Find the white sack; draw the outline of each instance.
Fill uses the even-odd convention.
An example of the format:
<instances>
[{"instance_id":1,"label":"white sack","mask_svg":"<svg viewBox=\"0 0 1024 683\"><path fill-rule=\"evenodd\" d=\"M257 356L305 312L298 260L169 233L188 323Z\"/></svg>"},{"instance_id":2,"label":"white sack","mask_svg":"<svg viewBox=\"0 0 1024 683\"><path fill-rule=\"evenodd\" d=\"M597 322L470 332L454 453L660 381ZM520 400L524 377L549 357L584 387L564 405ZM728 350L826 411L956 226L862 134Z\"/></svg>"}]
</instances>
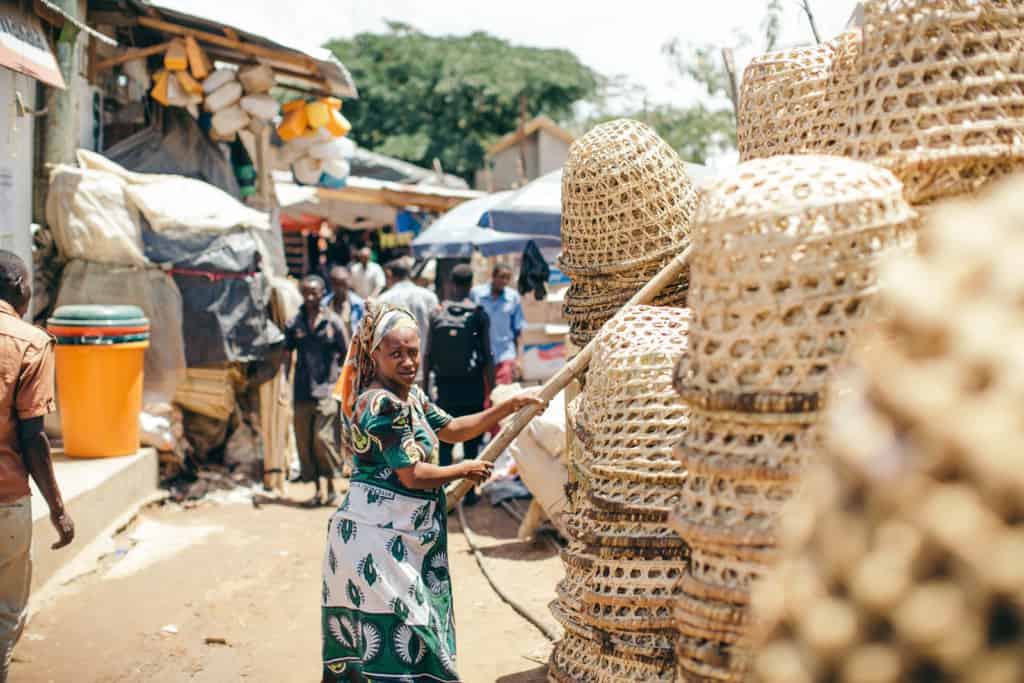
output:
<instances>
[{"instance_id":1,"label":"white sack","mask_svg":"<svg viewBox=\"0 0 1024 683\"><path fill-rule=\"evenodd\" d=\"M236 73L233 69L221 68L211 73L202 83L205 94L211 94L228 83L236 79Z\"/></svg>"},{"instance_id":2,"label":"white sack","mask_svg":"<svg viewBox=\"0 0 1024 683\"><path fill-rule=\"evenodd\" d=\"M280 109L280 105L272 96L264 94L248 95L242 98L240 103L241 107L245 112L254 117L261 120L268 121L274 119L278 114Z\"/></svg>"},{"instance_id":3,"label":"white sack","mask_svg":"<svg viewBox=\"0 0 1024 683\"><path fill-rule=\"evenodd\" d=\"M205 101L205 106L208 111L216 113L235 104L241 99L243 92L242 85L236 81L230 81L213 92L207 95Z\"/></svg>"}]
</instances>

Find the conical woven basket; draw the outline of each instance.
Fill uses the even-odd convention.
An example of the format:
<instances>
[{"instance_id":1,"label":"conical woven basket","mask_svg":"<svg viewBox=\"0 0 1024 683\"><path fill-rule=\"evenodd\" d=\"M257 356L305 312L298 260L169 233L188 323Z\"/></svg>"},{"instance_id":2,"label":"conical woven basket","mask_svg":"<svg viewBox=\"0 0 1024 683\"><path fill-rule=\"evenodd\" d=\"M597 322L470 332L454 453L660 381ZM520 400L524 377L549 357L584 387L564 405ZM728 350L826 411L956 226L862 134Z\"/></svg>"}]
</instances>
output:
<instances>
[{"instance_id":1,"label":"conical woven basket","mask_svg":"<svg viewBox=\"0 0 1024 683\"><path fill-rule=\"evenodd\" d=\"M846 358L856 332L868 318L876 288L876 270L881 257L911 245L916 216L903 199L899 182L887 171L839 157L811 156L781 156L747 162L709 188L695 232L689 300L693 313L685 364L678 387L688 404L707 410L804 415L812 421L834 366Z\"/></svg>"},{"instance_id":2,"label":"conical woven basket","mask_svg":"<svg viewBox=\"0 0 1024 683\"><path fill-rule=\"evenodd\" d=\"M742 683L746 681L745 673L749 654L744 648L738 650L727 644L711 639L694 638L681 635L677 642L676 659L679 675L678 681L708 683Z\"/></svg>"},{"instance_id":3,"label":"conical woven basket","mask_svg":"<svg viewBox=\"0 0 1024 683\"><path fill-rule=\"evenodd\" d=\"M855 96L856 105L851 130L854 156L891 169L904 184L908 200L915 204L972 192L991 179L1020 168L1024 158L1024 64L1019 57L1024 47L1024 5L1014 0L900 0L868 0L864 4L863 46Z\"/></svg>"},{"instance_id":4,"label":"conical woven basket","mask_svg":"<svg viewBox=\"0 0 1024 683\"><path fill-rule=\"evenodd\" d=\"M675 681L675 667L674 658L662 659L632 655L619 651L609 644L585 640L569 634L555 645L549 666L548 680L557 683L580 683L584 682L607 683L625 683L635 681L645 681L669 683Z\"/></svg>"},{"instance_id":5,"label":"conical woven basket","mask_svg":"<svg viewBox=\"0 0 1024 683\"><path fill-rule=\"evenodd\" d=\"M569 275L597 275L631 270L641 265L664 261L687 247L689 226L698 202L698 193L677 153L647 125L627 119L620 119L597 126L573 143L563 170L561 239L563 251L560 261L561 268Z\"/></svg>"},{"instance_id":6,"label":"conical woven basket","mask_svg":"<svg viewBox=\"0 0 1024 683\"><path fill-rule=\"evenodd\" d=\"M1016 178L977 202L948 204L930 216L919 252L887 267L883 295L889 315L876 341L857 354L861 372L850 376L848 397L829 409L824 464L808 473L804 493L781 518L781 564L755 589L754 604L761 633L753 670L759 683L825 682L838 680L905 681L1024 681L1024 469L1020 468L1024 428L1020 410L1024 396L1024 271L1020 266L1024 251L1024 180Z\"/></svg>"},{"instance_id":7,"label":"conical woven basket","mask_svg":"<svg viewBox=\"0 0 1024 683\"><path fill-rule=\"evenodd\" d=\"M737 144L741 161L780 155L812 153L819 151L823 142L820 122L827 117L827 93L836 46L830 43L759 55L743 70L737 128Z\"/></svg>"}]
</instances>

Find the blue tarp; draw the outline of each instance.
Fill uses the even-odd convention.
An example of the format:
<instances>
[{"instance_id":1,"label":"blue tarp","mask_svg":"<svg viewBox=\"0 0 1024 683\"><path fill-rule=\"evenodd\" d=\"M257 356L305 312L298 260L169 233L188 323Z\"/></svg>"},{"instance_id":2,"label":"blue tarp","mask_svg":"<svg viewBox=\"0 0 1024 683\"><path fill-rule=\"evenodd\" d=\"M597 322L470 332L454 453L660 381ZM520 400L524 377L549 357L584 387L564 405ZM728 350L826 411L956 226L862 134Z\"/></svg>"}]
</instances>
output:
<instances>
[{"instance_id":1,"label":"blue tarp","mask_svg":"<svg viewBox=\"0 0 1024 683\"><path fill-rule=\"evenodd\" d=\"M540 237L496 231L488 227L478 225L487 210L508 197L509 192L499 192L465 202L441 216L412 242L413 255L418 259L441 258L470 258L475 247L485 256L521 252L528 241L533 240L540 247L559 247L560 239L557 230L554 237Z\"/></svg>"}]
</instances>

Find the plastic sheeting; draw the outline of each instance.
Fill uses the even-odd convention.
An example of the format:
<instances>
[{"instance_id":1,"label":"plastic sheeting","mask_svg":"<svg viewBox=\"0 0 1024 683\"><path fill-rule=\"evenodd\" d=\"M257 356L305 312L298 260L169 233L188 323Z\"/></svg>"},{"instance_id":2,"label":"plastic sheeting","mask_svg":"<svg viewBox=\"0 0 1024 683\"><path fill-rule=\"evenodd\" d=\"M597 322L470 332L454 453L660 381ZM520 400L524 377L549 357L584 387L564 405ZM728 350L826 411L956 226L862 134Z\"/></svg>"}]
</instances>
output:
<instances>
[{"instance_id":1,"label":"plastic sheeting","mask_svg":"<svg viewBox=\"0 0 1024 683\"><path fill-rule=\"evenodd\" d=\"M126 181L124 192L126 199L137 208L147 220L150 228L157 231L180 230L217 232L242 227L270 230L269 214L252 209L220 189L204 181L173 175L150 175L129 171L104 156L78 149L77 155L80 165L85 169L110 173Z\"/></svg>"},{"instance_id":2,"label":"plastic sheeting","mask_svg":"<svg viewBox=\"0 0 1024 683\"><path fill-rule=\"evenodd\" d=\"M73 259L64 269L56 306L83 304L126 304L139 306L150 321L150 345L146 351L144 365L144 394L146 403L168 403L173 399L181 373L185 366L184 340L182 330L183 310L182 297L173 279L159 270L107 265Z\"/></svg>"},{"instance_id":3,"label":"plastic sheeting","mask_svg":"<svg viewBox=\"0 0 1024 683\"><path fill-rule=\"evenodd\" d=\"M230 161L217 144L209 140L197 123L183 108L158 108L159 115L153 125L127 138L105 151L106 156L126 169L139 173L179 175L207 182L236 198L242 196Z\"/></svg>"},{"instance_id":4,"label":"plastic sheeting","mask_svg":"<svg viewBox=\"0 0 1024 683\"><path fill-rule=\"evenodd\" d=\"M237 230L221 234L197 233L160 233L145 231L144 236L147 258L169 268L181 292L186 330L193 331L185 339L185 356L189 367L229 361L247 362L262 359L271 348L283 341L283 334L268 317L267 312L270 299L270 287L266 277L259 269L259 244L250 231Z\"/></svg>"},{"instance_id":5,"label":"plastic sheeting","mask_svg":"<svg viewBox=\"0 0 1024 683\"><path fill-rule=\"evenodd\" d=\"M86 259L100 263L143 266L146 262L143 253L139 210L124 196L127 184L123 178L97 170L58 165L51 174L46 206L46 218L62 257L66 259Z\"/></svg>"}]
</instances>

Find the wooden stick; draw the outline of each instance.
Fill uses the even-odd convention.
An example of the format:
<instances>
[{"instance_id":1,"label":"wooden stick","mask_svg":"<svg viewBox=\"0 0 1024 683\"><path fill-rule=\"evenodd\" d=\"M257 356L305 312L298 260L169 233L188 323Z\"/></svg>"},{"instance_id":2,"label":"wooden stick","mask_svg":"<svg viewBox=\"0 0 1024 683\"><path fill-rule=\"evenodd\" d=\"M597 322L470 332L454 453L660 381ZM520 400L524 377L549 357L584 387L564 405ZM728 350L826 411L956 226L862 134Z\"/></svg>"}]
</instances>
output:
<instances>
[{"instance_id":1,"label":"wooden stick","mask_svg":"<svg viewBox=\"0 0 1024 683\"><path fill-rule=\"evenodd\" d=\"M543 385L539 396L545 404L551 400L576 377L586 371L595 348L595 342L593 338L580 352ZM678 255L628 301L623 307L650 303L657 295L677 278L687 265L691 251L692 245ZM531 405L523 408L515 416L487 446L478 458L483 461L494 462L536 415L542 412L541 406ZM451 511L473 487L472 483L465 479L451 487L447 494L448 507Z\"/></svg>"},{"instance_id":2,"label":"wooden stick","mask_svg":"<svg viewBox=\"0 0 1024 683\"><path fill-rule=\"evenodd\" d=\"M131 49L116 57L100 61L95 66L95 72L101 72L113 67L136 59L144 58L164 52L171 45L170 41L148 47Z\"/></svg>"}]
</instances>

